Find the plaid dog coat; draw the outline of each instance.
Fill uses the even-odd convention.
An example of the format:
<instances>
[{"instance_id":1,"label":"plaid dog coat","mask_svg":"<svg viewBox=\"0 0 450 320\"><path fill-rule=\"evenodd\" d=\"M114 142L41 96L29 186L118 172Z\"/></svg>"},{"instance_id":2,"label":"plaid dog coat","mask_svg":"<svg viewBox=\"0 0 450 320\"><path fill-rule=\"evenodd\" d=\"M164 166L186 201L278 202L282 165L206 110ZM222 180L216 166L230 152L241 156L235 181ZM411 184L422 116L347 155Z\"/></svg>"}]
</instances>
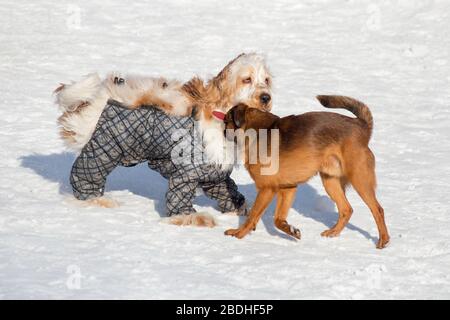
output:
<instances>
[{"instance_id":1,"label":"plaid dog coat","mask_svg":"<svg viewBox=\"0 0 450 320\"><path fill-rule=\"evenodd\" d=\"M222 212L238 210L245 202L244 196L238 192L236 184L230 177L231 170L223 170L219 166L203 161L192 161L194 156L204 152L202 146L191 142L198 138L199 134L195 128L195 120L191 117L182 117L170 116L155 107L147 106L132 110L123 106L117 101L109 100L99 119L95 130L90 140L84 147L72 167L70 179L74 194L77 199L84 200L102 196L107 176L118 166L131 166L147 161L150 168L156 170L164 177L170 181L166 195L166 206L168 215L193 213L195 210L192 205L196 190L199 186L208 197L217 201L219 208ZM175 161L172 155L182 152L180 141L174 141L173 136L184 132L183 138L191 143L193 152L181 161Z\"/></svg>"}]
</instances>

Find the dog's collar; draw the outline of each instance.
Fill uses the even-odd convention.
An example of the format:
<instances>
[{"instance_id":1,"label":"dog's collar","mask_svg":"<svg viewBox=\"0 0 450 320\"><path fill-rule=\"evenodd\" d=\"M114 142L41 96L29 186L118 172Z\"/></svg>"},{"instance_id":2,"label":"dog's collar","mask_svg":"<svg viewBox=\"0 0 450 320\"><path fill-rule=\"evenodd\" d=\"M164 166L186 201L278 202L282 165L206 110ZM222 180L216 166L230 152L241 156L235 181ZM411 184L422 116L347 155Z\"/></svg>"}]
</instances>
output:
<instances>
[{"instance_id":1,"label":"dog's collar","mask_svg":"<svg viewBox=\"0 0 450 320\"><path fill-rule=\"evenodd\" d=\"M223 122L225 119L226 113L223 112L219 110L213 110L212 113L213 117L217 120Z\"/></svg>"}]
</instances>

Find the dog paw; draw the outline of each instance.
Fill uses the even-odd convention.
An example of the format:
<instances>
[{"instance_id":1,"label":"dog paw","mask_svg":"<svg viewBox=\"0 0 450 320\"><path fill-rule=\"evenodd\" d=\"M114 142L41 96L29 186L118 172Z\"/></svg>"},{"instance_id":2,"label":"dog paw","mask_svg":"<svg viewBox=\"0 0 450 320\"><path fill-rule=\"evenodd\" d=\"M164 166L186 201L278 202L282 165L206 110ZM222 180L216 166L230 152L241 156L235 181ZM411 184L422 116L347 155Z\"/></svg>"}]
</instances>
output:
<instances>
[{"instance_id":1,"label":"dog paw","mask_svg":"<svg viewBox=\"0 0 450 320\"><path fill-rule=\"evenodd\" d=\"M227 235L235 237L239 239L241 239L247 235L250 232L246 230L248 229L238 228L240 229L229 229L225 231L225 235Z\"/></svg>"},{"instance_id":2,"label":"dog paw","mask_svg":"<svg viewBox=\"0 0 450 320\"><path fill-rule=\"evenodd\" d=\"M382 249L386 247L389 243L390 239L389 240L389 236L385 237L380 238L377 244L376 248L378 249Z\"/></svg>"},{"instance_id":3,"label":"dog paw","mask_svg":"<svg viewBox=\"0 0 450 320\"><path fill-rule=\"evenodd\" d=\"M192 225L197 226L203 227L207 227L211 228L216 226L217 224L213 216L207 213L194 213L192 219Z\"/></svg>"},{"instance_id":4,"label":"dog paw","mask_svg":"<svg viewBox=\"0 0 450 320\"><path fill-rule=\"evenodd\" d=\"M292 226L290 226L290 235L299 240L301 239L301 233L299 229Z\"/></svg>"},{"instance_id":5,"label":"dog paw","mask_svg":"<svg viewBox=\"0 0 450 320\"><path fill-rule=\"evenodd\" d=\"M237 233L239 229L229 229L225 231L224 234L229 236L233 236Z\"/></svg>"},{"instance_id":6,"label":"dog paw","mask_svg":"<svg viewBox=\"0 0 450 320\"><path fill-rule=\"evenodd\" d=\"M99 198L95 198L87 200L86 199L86 204L100 207L105 208L116 208L120 206L118 202L115 200L109 198L103 197L97 197Z\"/></svg>"},{"instance_id":7,"label":"dog paw","mask_svg":"<svg viewBox=\"0 0 450 320\"><path fill-rule=\"evenodd\" d=\"M326 230L321 233L321 236L326 237L338 237L340 233L341 232L337 230L332 228L333 229Z\"/></svg>"},{"instance_id":8,"label":"dog paw","mask_svg":"<svg viewBox=\"0 0 450 320\"><path fill-rule=\"evenodd\" d=\"M301 234L300 229L297 228L289 224L284 220L279 220L275 219L275 225L278 229L291 236L299 240L301 239Z\"/></svg>"},{"instance_id":9,"label":"dog paw","mask_svg":"<svg viewBox=\"0 0 450 320\"><path fill-rule=\"evenodd\" d=\"M217 224L213 216L207 213L203 213L198 213L184 214L174 215L170 217L163 218L163 222L174 225L183 226L189 226L189 225L201 227L207 227L211 228L216 226Z\"/></svg>"}]
</instances>

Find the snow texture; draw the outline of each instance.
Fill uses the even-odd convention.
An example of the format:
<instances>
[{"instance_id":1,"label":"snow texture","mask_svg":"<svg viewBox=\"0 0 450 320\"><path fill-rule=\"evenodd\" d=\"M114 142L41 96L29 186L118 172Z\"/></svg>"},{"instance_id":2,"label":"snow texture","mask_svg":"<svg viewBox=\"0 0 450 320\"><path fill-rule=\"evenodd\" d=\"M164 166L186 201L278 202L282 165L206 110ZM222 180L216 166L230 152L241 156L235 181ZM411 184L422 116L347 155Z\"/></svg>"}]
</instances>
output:
<instances>
[{"instance_id":1,"label":"snow texture","mask_svg":"<svg viewBox=\"0 0 450 320\"><path fill-rule=\"evenodd\" d=\"M91 2L3 0L0 9L0 73L3 80L0 101L0 145L2 152L0 170L0 298L51 299L111 298L176 299L251 299L365 299L450 298L450 206L449 201L450 153L450 60L448 34L450 27L450 3L444 0L403 1L255 1L154 1L143 3L116 1ZM167 181L143 165L115 170L107 182L107 194L122 204L117 210L86 207L72 199L68 178L74 155L66 152L57 134L56 123L58 112L51 93L59 84L92 72L104 74L114 70L151 76L163 76L185 80L196 74L209 78L241 51L255 51L265 53L274 76L274 112L279 115L324 110L314 99L315 94L344 94L360 99L369 105L374 115L375 127L371 147L376 155L379 199L385 209L392 244L385 250L375 250L377 229L369 210L353 190L347 192L355 213L339 238L323 239L319 233L334 224L338 214L317 178L300 187L287 221L302 229L302 240L296 241L280 233L273 226L273 203L254 233L241 240L223 236L224 229L237 226L242 218L220 215L212 202L200 195L195 208L215 214L220 226L212 229L173 226L161 223ZM255 197L255 189L245 169L239 168L232 173L240 189L251 202Z\"/></svg>"}]
</instances>

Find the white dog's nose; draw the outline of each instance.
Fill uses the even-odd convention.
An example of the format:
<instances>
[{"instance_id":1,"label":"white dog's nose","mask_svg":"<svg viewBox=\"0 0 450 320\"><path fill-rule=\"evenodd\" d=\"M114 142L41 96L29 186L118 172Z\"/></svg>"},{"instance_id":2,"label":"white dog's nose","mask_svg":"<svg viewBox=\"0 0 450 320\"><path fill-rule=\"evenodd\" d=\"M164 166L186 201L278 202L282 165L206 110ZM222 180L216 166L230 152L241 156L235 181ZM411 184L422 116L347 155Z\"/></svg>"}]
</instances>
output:
<instances>
[{"instance_id":1,"label":"white dog's nose","mask_svg":"<svg viewBox=\"0 0 450 320\"><path fill-rule=\"evenodd\" d=\"M267 104L271 99L271 97L268 93L264 93L260 95L260 100L263 104Z\"/></svg>"}]
</instances>

